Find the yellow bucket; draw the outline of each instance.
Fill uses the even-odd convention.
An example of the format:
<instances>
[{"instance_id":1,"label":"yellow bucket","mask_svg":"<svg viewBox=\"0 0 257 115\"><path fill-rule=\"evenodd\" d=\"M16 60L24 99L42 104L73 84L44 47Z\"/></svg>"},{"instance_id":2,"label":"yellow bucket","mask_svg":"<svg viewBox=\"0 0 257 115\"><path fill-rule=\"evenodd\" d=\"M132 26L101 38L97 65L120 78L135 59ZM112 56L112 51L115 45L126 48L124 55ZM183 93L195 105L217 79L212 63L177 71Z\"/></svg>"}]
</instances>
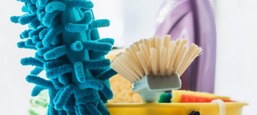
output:
<instances>
[{"instance_id":1,"label":"yellow bucket","mask_svg":"<svg viewBox=\"0 0 257 115\"><path fill-rule=\"evenodd\" d=\"M192 111L196 111L200 112L201 115L221 115L220 112L220 107L218 104L214 103L156 103L136 104L120 104L116 103L118 104L107 104L108 110L109 110L111 115L189 115ZM224 104L225 110L225 114L223 115L241 115L243 106L247 105L245 103L233 102L227 102L225 103Z\"/></svg>"}]
</instances>

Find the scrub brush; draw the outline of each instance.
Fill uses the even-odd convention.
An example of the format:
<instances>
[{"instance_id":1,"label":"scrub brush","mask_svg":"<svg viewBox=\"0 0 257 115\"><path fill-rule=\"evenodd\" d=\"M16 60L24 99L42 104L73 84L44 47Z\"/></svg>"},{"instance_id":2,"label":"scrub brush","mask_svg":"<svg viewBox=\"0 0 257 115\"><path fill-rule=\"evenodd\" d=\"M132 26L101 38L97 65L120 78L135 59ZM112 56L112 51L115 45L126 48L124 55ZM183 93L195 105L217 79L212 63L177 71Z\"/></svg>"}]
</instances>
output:
<instances>
[{"instance_id":1,"label":"scrub brush","mask_svg":"<svg viewBox=\"0 0 257 115\"><path fill-rule=\"evenodd\" d=\"M132 91L138 91L145 103L146 102L155 102L159 98L160 94L167 90L180 89L181 87L181 82L180 77L183 73L193 61L196 57L200 55L203 49L192 43L188 48L187 40L183 39L178 39L174 41L170 41L170 36L166 36L163 38L159 38L155 37L148 39L141 39L140 41L136 42L126 49L125 52L118 54L116 58L112 61L111 66L114 70L131 82L133 83Z\"/></svg>"}]
</instances>

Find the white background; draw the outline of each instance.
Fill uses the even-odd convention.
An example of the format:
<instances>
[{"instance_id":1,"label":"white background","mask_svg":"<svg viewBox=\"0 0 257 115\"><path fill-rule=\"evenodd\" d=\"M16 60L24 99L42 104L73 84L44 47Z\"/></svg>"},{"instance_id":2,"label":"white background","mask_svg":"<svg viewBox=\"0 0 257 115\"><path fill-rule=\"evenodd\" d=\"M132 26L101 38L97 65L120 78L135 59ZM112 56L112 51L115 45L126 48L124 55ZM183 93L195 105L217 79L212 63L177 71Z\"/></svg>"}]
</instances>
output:
<instances>
[{"instance_id":1,"label":"white background","mask_svg":"<svg viewBox=\"0 0 257 115\"><path fill-rule=\"evenodd\" d=\"M244 108L244 115L257 115L257 94L256 90L257 86L257 75L256 71L257 57L257 11L257 0L219 0L217 3L216 12L218 37L217 42L217 60L216 83L216 94L228 95L234 99L244 102L246 102L250 105Z\"/></svg>"},{"instance_id":2,"label":"white background","mask_svg":"<svg viewBox=\"0 0 257 115\"><path fill-rule=\"evenodd\" d=\"M240 101L249 103L249 105L244 108L243 115L253 115L257 114L257 95L256 91L257 85L257 76L256 72L257 58L257 0L217 0L214 5L216 17L218 38L217 39L217 53L216 90L215 89L216 94L229 96L233 99ZM16 44L19 40L19 33L25 29L25 27L20 25L11 23L8 18L12 15L17 15L21 14L20 8L22 4L14 0L5 0L0 5L0 36L1 34L0 48L0 114L17 115L26 115L26 112L29 106L30 92L33 85L26 82L25 77L32 68L30 67L22 67L19 62L20 58L28 56L33 56L33 52L17 48ZM101 29L101 35L104 37L114 37L117 44L127 46L141 38L149 37L153 35L154 31L154 25L158 9L161 3L161 0L157 1L158 0L114 0L110 1L100 0L93 0L95 7L94 9L96 18L109 18L112 24L110 28Z\"/></svg>"}]
</instances>

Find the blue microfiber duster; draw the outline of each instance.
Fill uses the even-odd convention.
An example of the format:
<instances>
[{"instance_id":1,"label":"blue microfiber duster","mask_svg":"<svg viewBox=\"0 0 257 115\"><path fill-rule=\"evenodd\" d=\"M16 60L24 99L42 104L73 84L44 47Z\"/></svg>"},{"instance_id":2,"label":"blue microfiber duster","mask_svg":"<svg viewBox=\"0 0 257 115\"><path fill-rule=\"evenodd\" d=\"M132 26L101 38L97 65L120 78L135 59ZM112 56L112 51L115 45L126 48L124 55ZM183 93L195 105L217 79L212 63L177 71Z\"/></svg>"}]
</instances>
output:
<instances>
[{"instance_id":1,"label":"blue microfiber duster","mask_svg":"<svg viewBox=\"0 0 257 115\"><path fill-rule=\"evenodd\" d=\"M102 27L106 27L110 24L109 20L103 19L95 20L92 9L93 3L89 0L18 0L24 3L22 10L25 14L21 16L15 16L11 17L11 21L15 23L19 23L23 25L28 25L29 29L19 34L22 41L18 43L18 48L24 48L31 49L36 51L35 56L21 59L21 64L35 66L35 67L26 78L28 82L36 84L32 91L32 96L36 96L43 90L47 89L49 94L50 100L48 107L48 115L108 115L109 113L104 104L107 100L112 98L113 96L109 83L109 78L116 74L116 72L110 68L110 61L104 57L112 48L114 40L110 38L104 38L100 39L97 28ZM38 75L45 70L47 79L43 79Z\"/></svg>"}]
</instances>

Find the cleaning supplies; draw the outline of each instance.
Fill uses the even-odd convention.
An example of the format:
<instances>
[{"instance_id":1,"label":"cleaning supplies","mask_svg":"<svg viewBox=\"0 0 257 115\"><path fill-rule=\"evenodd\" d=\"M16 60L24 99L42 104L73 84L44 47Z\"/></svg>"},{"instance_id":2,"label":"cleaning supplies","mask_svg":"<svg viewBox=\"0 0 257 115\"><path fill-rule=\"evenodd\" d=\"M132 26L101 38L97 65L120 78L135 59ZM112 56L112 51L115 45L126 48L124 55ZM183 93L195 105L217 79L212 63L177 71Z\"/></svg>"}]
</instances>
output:
<instances>
[{"instance_id":1,"label":"cleaning supplies","mask_svg":"<svg viewBox=\"0 0 257 115\"><path fill-rule=\"evenodd\" d=\"M194 44L191 44L188 48L187 41L183 39L178 39L174 41L170 41L170 36L166 36L161 39L154 37L150 39L143 39L133 44L128 48L126 49L124 53L120 53L111 63L111 67L121 75L133 83L133 91L138 91L141 96L145 102L155 102L159 97L161 93L167 90L179 89L181 86L181 82L179 77L193 61L195 58L201 54L202 50L201 48Z\"/></svg>"},{"instance_id":2,"label":"cleaning supplies","mask_svg":"<svg viewBox=\"0 0 257 115\"><path fill-rule=\"evenodd\" d=\"M109 86L109 78L117 73L110 68L110 61L104 57L112 48L114 41L113 39L109 38L100 39L97 28L110 26L109 20L103 19L95 19L92 9L93 3L89 0L18 0L24 3L24 5L22 9L25 14L21 16L14 16L10 18L12 22L24 25L28 24L29 29L19 34L22 41L18 43L18 48L25 48L35 50L35 56L21 59L21 64L36 66L26 78L27 81L36 85L32 91L32 96L36 96L43 90L47 89L49 94L50 100L48 107L48 115L62 115L66 114L75 115L108 115L109 113L104 103L113 96ZM47 79L38 76L45 69Z\"/></svg>"}]
</instances>

